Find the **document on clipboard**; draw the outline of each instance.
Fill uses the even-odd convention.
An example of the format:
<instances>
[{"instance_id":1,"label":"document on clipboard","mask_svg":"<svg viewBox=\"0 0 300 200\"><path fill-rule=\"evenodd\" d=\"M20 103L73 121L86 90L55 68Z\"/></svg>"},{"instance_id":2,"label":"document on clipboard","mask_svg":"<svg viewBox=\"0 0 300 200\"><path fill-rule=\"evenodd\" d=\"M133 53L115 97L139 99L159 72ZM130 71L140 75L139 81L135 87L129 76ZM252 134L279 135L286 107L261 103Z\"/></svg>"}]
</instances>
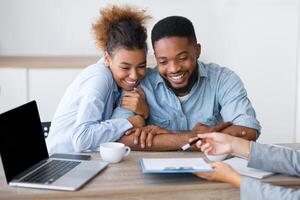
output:
<instances>
[{"instance_id":1,"label":"document on clipboard","mask_svg":"<svg viewBox=\"0 0 300 200\"><path fill-rule=\"evenodd\" d=\"M273 172L269 172L258 169L248 167L248 162L247 160L242 158L234 157L235 158L231 158L224 161L223 162L228 164L234 169L237 171L242 175L259 179L262 179L266 177L270 176L274 174Z\"/></svg>"},{"instance_id":2,"label":"document on clipboard","mask_svg":"<svg viewBox=\"0 0 300 200\"><path fill-rule=\"evenodd\" d=\"M203 172L213 172L213 169L205 162L203 158L144 158L140 160L141 167L143 173L184 173Z\"/></svg>"}]
</instances>

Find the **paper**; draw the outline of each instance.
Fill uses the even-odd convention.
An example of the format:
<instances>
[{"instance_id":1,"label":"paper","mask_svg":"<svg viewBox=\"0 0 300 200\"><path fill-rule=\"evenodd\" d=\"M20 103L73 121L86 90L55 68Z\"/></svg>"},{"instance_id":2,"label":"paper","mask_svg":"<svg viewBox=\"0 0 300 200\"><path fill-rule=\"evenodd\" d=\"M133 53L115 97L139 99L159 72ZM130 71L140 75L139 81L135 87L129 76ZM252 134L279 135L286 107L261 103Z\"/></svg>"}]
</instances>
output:
<instances>
[{"instance_id":1,"label":"paper","mask_svg":"<svg viewBox=\"0 0 300 200\"><path fill-rule=\"evenodd\" d=\"M183 173L202 172L211 172L214 170L202 159L204 158L145 158L141 159L141 165L143 173Z\"/></svg>"},{"instance_id":2,"label":"paper","mask_svg":"<svg viewBox=\"0 0 300 200\"><path fill-rule=\"evenodd\" d=\"M229 164L233 169L234 169L240 173L242 175L243 175L256 178L261 179L263 178L271 175L274 174L274 173L261 170L248 167L247 166L248 161L244 159L236 157L233 158L229 159L228 159L222 162Z\"/></svg>"}]
</instances>

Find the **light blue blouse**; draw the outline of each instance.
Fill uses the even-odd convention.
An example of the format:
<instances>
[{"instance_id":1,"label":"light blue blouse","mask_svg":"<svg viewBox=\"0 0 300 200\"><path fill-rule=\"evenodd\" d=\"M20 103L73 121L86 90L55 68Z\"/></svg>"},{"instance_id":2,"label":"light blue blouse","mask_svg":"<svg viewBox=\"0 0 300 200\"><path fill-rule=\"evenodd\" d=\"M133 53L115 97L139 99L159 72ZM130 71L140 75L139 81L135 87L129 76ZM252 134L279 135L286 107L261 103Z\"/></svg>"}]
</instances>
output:
<instances>
[{"instance_id":1,"label":"light blue blouse","mask_svg":"<svg viewBox=\"0 0 300 200\"><path fill-rule=\"evenodd\" d=\"M49 135L46 140L49 153L66 153L88 151L94 151L98 150L100 143L111 141L115 141L119 139L125 131L132 127L132 126L127 119L110 119L112 114L113 108L120 95L118 88L112 76L111 71L104 65L103 58L95 64L89 66L80 73L68 88L60 102L51 124Z\"/></svg>"}]
</instances>

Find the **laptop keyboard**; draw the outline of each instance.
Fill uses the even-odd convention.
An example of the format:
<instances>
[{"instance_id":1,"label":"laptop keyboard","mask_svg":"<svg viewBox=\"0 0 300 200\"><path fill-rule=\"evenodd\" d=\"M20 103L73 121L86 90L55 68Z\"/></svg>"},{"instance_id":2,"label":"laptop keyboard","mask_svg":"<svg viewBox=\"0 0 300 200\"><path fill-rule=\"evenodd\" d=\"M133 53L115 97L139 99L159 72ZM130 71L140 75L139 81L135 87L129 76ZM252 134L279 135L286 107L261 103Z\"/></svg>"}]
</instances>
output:
<instances>
[{"instance_id":1,"label":"laptop keyboard","mask_svg":"<svg viewBox=\"0 0 300 200\"><path fill-rule=\"evenodd\" d=\"M39 183L50 184L68 172L81 163L82 162L76 161L75 161L55 160L52 160L46 164L28 176L27 176L20 181L22 182Z\"/></svg>"}]
</instances>

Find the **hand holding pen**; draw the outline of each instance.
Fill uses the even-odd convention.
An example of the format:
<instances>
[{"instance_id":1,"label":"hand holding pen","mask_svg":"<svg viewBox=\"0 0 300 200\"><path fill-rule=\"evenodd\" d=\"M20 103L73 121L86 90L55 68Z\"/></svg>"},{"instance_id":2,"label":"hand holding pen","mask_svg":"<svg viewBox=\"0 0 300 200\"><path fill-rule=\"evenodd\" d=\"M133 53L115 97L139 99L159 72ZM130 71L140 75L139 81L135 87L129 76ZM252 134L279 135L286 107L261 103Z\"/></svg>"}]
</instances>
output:
<instances>
[{"instance_id":1,"label":"hand holding pen","mask_svg":"<svg viewBox=\"0 0 300 200\"><path fill-rule=\"evenodd\" d=\"M200 134L204 133L215 132L219 132L231 126L233 124L230 122L227 122L220 124L214 127L209 127L205 125L200 123L196 124L192 130L192 131L199 132L200 132ZM186 144L181 147L181 150L185 151L189 149L201 139L197 137L193 138L190 138L189 143Z\"/></svg>"}]
</instances>

